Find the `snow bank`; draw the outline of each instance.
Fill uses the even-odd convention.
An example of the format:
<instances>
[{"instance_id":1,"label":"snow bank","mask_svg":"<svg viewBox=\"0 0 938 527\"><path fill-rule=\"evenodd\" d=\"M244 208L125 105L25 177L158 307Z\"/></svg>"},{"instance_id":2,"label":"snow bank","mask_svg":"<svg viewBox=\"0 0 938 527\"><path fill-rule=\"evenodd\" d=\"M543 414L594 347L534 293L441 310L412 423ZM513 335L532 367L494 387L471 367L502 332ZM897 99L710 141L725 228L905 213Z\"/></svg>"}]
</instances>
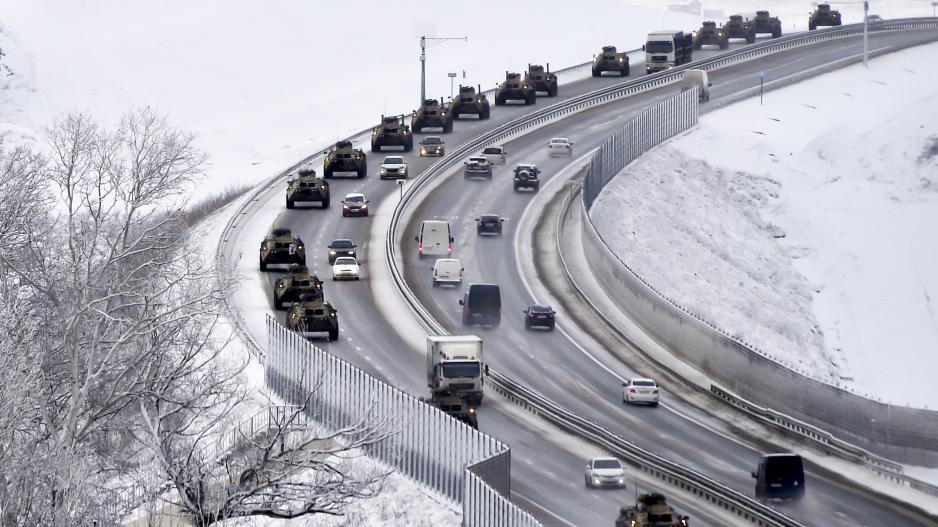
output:
<instances>
[{"instance_id":1,"label":"snow bank","mask_svg":"<svg viewBox=\"0 0 938 527\"><path fill-rule=\"evenodd\" d=\"M938 371L938 308L932 299L938 294L938 151L938 72L931 68L938 46L930 44L873 60L869 71L858 65L767 94L763 107L756 98L704 116L698 129L642 157L625 176L614 179L596 202L591 216L612 248L665 293L698 314L794 368L819 378L892 403L938 408L938 392L931 388Z\"/></svg>"}]
</instances>

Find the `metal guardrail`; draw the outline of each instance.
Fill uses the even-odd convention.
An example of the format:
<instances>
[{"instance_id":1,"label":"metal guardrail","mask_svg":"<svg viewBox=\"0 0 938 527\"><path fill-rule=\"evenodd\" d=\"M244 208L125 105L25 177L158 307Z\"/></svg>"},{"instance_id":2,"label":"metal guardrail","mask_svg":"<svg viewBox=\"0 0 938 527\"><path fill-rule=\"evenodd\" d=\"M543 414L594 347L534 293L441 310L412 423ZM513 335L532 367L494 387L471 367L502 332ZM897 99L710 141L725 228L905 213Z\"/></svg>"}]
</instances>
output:
<instances>
[{"instance_id":1,"label":"metal guardrail","mask_svg":"<svg viewBox=\"0 0 938 527\"><path fill-rule=\"evenodd\" d=\"M566 115L678 81L686 69L713 70L768 54L825 41L853 37L863 32L862 23L779 38L635 80L630 80L567 100L519 118L467 142L447 155L426 171L412 184L395 209L385 244L387 262L398 291L425 328L430 334L447 334L446 330L419 301L404 278L397 252L400 223L404 212L434 179L443 175L461 159L480 148L519 134L524 131L559 119ZM755 500L663 458L651 458L635 446L592 423L573 415L549 400L514 382L498 372L490 369L489 380L504 395L574 434L611 449L629 462L684 488L688 489L760 525L802 525L794 520ZM918 29L934 27L936 20L916 20L890 21L878 27L876 31Z\"/></svg>"}]
</instances>

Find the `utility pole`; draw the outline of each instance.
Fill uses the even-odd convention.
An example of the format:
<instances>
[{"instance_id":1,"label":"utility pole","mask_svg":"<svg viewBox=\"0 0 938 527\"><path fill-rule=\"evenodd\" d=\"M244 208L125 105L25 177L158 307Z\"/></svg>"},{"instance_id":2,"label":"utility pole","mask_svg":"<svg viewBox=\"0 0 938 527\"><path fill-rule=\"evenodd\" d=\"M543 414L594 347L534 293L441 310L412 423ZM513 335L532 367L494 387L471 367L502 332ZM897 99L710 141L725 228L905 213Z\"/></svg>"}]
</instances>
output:
<instances>
[{"instance_id":1,"label":"utility pole","mask_svg":"<svg viewBox=\"0 0 938 527\"><path fill-rule=\"evenodd\" d=\"M449 40L459 40L468 41L468 37L444 37L420 36L420 42L421 52L420 56L421 68L421 94L419 103L421 106L426 98L425 95L425 72L426 52L427 42L433 42L438 43Z\"/></svg>"},{"instance_id":2,"label":"utility pole","mask_svg":"<svg viewBox=\"0 0 938 527\"><path fill-rule=\"evenodd\" d=\"M457 75L455 72L451 72L447 74L451 81L451 94L450 99L452 99L454 95L454 79Z\"/></svg>"},{"instance_id":3,"label":"utility pole","mask_svg":"<svg viewBox=\"0 0 938 527\"><path fill-rule=\"evenodd\" d=\"M868 27L869 5L868 0L864 0L862 1L830 1L829 4L862 4L864 12L863 21L863 65L868 68Z\"/></svg>"}]
</instances>

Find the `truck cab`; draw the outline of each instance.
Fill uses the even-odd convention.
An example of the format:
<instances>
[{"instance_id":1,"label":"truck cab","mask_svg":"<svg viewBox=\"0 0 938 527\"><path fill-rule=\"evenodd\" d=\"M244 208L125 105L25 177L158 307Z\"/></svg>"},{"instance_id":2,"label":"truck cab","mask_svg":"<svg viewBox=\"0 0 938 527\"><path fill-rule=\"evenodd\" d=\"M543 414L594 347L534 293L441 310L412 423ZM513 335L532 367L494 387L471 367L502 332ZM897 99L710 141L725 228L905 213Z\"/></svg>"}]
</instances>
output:
<instances>
[{"instance_id":1,"label":"truck cab","mask_svg":"<svg viewBox=\"0 0 938 527\"><path fill-rule=\"evenodd\" d=\"M470 406L475 407L481 402L483 395L483 377L484 367L482 357L482 339L474 335L440 336L427 336L427 381L433 398L452 395L463 397Z\"/></svg>"},{"instance_id":2,"label":"truck cab","mask_svg":"<svg viewBox=\"0 0 938 527\"><path fill-rule=\"evenodd\" d=\"M664 30L649 32L646 43L643 47L646 53L646 73L652 73L669 69L692 61L693 35L682 31Z\"/></svg>"}]
</instances>

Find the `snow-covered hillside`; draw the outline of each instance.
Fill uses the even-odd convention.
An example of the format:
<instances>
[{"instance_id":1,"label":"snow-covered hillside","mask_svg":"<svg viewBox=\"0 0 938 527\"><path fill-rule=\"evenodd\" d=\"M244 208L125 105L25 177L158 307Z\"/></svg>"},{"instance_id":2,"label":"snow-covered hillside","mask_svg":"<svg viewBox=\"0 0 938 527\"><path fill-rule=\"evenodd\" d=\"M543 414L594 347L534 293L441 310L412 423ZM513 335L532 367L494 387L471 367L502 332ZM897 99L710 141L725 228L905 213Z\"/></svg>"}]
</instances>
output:
<instances>
[{"instance_id":1,"label":"snow-covered hillside","mask_svg":"<svg viewBox=\"0 0 938 527\"><path fill-rule=\"evenodd\" d=\"M593 217L623 216L622 221L597 222L597 228L623 258L676 301L789 365L814 376L893 403L938 408L938 392L932 386L938 375L938 230L938 82L938 72L932 67L938 44L930 44L874 59L869 70L856 66L767 94L764 107L755 98L703 116L699 128L642 157L626 174L612 181L594 206Z\"/></svg>"}]
</instances>

